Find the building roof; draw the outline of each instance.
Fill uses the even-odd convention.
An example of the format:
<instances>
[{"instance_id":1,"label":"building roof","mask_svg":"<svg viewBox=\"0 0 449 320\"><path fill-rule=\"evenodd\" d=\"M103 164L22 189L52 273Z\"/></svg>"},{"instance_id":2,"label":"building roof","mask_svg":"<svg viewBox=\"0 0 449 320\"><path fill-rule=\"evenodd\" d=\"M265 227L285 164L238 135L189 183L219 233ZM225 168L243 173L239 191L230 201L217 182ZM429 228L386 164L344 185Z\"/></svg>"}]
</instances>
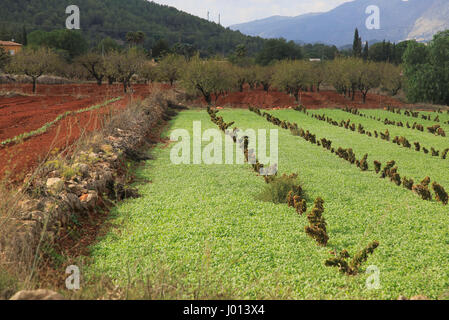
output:
<instances>
[{"instance_id":1,"label":"building roof","mask_svg":"<svg viewBox=\"0 0 449 320\"><path fill-rule=\"evenodd\" d=\"M22 44L16 43L17 42L7 41L0 41L0 46L22 46Z\"/></svg>"}]
</instances>

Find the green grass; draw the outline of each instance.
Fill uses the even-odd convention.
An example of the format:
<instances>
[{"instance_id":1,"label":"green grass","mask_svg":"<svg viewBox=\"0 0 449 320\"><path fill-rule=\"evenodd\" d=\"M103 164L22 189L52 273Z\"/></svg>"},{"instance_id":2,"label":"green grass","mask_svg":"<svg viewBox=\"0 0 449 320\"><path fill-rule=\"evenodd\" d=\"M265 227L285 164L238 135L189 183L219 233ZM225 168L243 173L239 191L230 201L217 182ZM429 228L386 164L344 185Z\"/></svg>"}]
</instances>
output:
<instances>
[{"instance_id":1,"label":"green grass","mask_svg":"<svg viewBox=\"0 0 449 320\"><path fill-rule=\"evenodd\" d=\"M435 298L444 298L449 287L449 249L448 208L438 203L423 201L409 191L377 176L373 171L372 160L388 161L394 159L398 162L400 172L414 178L422 178L429 175L445 186L449 186L448 162L326 124L293 110L273 111L274 116L296 122L302 127L333 141L333 146L352 147L359 158L369 152L370 171L364 172L320 147L311 144L275 126L248 110L224 110L219 113L226 122L236 121L236 126L242 129L248 128L279 129L279 173L298 173L311 209L315 198L319 196L325 200L324 216L328 224L329 244L325 249L320 247L303 232L308 221L286 205L259 201L257 197L264 188L264 180L256 175L249 165L172 165L169 159L171 147L158 146L153 152L156 157L138 170L138 175L152 182L138 186L142 198L124 201L115 210L112 221L115 226L92 250L93 263L88 268L88 277L107 276L116 280L119 285L128 286L135 281L143 280L161 287L170 285L170 294L160 294L164 298L218 298L222 297L244 299L397 299L399 295L411 296L421 294ZM380 246L362 268L360 276L350 277L340 274L337 269L323 266L331 250L347 249L352 255L374 240L380 241ZM171 124L170 130L180 128L192 131L192 121L201 121L203 129L216 128L205 111L183 111ZM368 290L364 284L369 275L364 272L369 265L376 265L380 270L381 290ZM372 126L380 132L382 123L373 122ZM430 136L436 143L443 139ZM342 113L345 119L351 115Z\"/></svg>"},{"instance_id":2,"label":"green grass","mask_svg":"<svg viewBox=\"0 0 449 320\"><path fill-rule=\"evenodd\" d=\"M374 116L381 119L383 122L387 117L387 119L397 121L401 121L404 123L404 127L407 122L412 126L414 122L423 125L425 130L425 134L429 134L426 128L438 124L446 131L449 136L449 126L446 122L449 120L449 116L446 112L442 113L430 112L420 112L419 117L415 118L410 116L405 116L403 110L401 115L391 112L380 109L371 109L367 110L365 109L361 109L360 112L368 116ZM426 120L421 118L421 115L431 116L431 120ZM440 119L440 122L433 121L437 115ZM410 128L405 130L410 131ZM393 125L388 127L394 127ZM357 118L364 119L359 117Z\"/></svg>"}]
</instances>

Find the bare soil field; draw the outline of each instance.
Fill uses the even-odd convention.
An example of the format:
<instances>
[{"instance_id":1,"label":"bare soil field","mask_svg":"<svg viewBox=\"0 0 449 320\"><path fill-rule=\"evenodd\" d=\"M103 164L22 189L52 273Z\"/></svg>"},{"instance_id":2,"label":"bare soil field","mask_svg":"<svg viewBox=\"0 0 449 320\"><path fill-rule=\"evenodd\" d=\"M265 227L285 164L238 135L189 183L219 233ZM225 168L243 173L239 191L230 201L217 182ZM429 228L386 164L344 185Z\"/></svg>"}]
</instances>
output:
<instances>
[{"instance_id":1,"label":"bare soil field","mask_svg":"<svg viewBox=\"0 0 449 320\"><path fill-rule=\"evenodd\" d=\"M0 91L7 92L21 92L22 94L4 97L0 96L0 141L14 137L23 133L35 130L52 121L58 116L68 111L75 111L99 104L117 97L124 96L122 100L117 101L97 110L71 115L60 121L43 134L37 135L23 141L22 143L0 147L0 176L8 175L10 181L15 180L20 181L28 170L38 164L48 153L52 148L61 148L76 141L83 132L100 129L103 118L111 112L125 107L131 99L142 99L150 93L150 87L146 85L134 85L132 94L123 95L122 85L104 85L100 87L95 84L45 85L39 85L37 95L28 95L31 91L31 85L14 85L0 85Z\"/></svg>"},{"instance_id":2,"label":"bare soil field","mask_svg":"<svg viewBox=\"0 0 449 320\"><path fill-rule=\"evenodd\" d=\"M354 101L339 94L334 91L327 90L323 90L319 92L302 92L301 97L301 103L308 108L312 109L342 107L348 106L366 109L384 108L387 104L396 107L405 107L406 105L397 99L383 95L373 94L368 94L367 98L367 102L363 105L361 93L357 93ZM252 106L260 108L287 108L297 105L293 96L290 96L282 92L270 89L268 93L260 88L254 90L250 90L246 87L243 92L233 92L224 97L218 97L217 105L223 105L233 107L245 107Z\"/></svg>"}]
</instances>

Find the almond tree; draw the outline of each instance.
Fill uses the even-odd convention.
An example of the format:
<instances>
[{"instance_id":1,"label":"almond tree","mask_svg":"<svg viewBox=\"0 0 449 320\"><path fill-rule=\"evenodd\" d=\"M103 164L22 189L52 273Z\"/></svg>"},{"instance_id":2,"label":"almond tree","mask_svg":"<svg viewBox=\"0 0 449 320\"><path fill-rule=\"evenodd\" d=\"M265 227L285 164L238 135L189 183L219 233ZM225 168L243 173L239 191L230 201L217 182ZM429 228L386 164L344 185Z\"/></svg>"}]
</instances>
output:
<instances>
[{"instance_id":1,"label":"almond tree","mask_svg":"<svg viewBox=\"0 0 449 320\"><path fill-rule=\"evenodd\" d=\"M141 69L144 64L146 60L144 54L138 50L137 51L134 47L127 52L120 53L115 51L109 53L105 59L105 68L108 76L113 77L119 81L123 84L124 93L126 93L127 89L130 85L130 81L133 75L137 73Z\"/></svg>"},{"instance_id":2,"label":"almond tree","mask_svg":"<svg viewBox=\"0 0 449 320\"><path fill-rule=\"evenodd\" d=\"M263 86L264 91L268 92L272 84L273 76L275 72L274 68L271 66L265 66L267 67L260 66L256 66L255 69L256 79L257 83L258 83Z\"/></svg>"},{"instance_id":3,"label":"almond tree","mask_svg":"<svg viewBox=\"0 0 449 320\"><path fill-rule=\"evenodd\" d=\"M328 72L329 72L328 76L330 82L337 92L337 93L347 95L350 85L349 79L348 72L345 65L345 59L337 58L329 64Z\"/></svg>"},{"instance_id":4,"label":"almond tree","mask_svg":"<svg viewBox=\"0 0 449 320\"><path fill-rule=\"evenodd\" d=\"M381 65L382 75L382 81L381 79L382 88L386 90L393 96L397 95L398 91L402 89L403 85L403 77L401 67L395 65L390 63L385 63Z\"/></svg>"},{"instance_id":5,"label":"almond tree","mask_svg":"<svg viewBox=\"0 0 449 320\"><path fill-rule=\"evenodd\" d=\"M356 91L358 88L359 84L360 72L362 68L363 62L363 60L358 58L348 58L343 60L344 62L344 67L346 71L345 73L349 84L350 94L350 96L352 92L352 96L351 100L354 101L355 99L355 95Z\"/></svg>"},{"instance_id":6,"label":"almond tree","mask_svg":"<svg viewBox=\"0 0 449 320\"><path fill-rule=\"evenodd\" d=\"M28 76L32 79L33 87L33 93L37 92L36 91L36 86L38 78L42 76L43 74L48 73L55 71L60 60L57 54L50 50L50 49L42 47L36 50L25 48L21 51L12 57L11 62L8 67L8 71L12 73L19 74L23 74Z\"/></svg>"},{"instance_id":7,"label":"almond tree","mask_svg":"<svg viewBox=\"0 0 449 320\"><path fill-rule=\"evenodd\" d=\"M315 87L317 92L320 92L320 87L322 83L326 80L329 74L328 69L328 63L323 61L324 62L312 62L311 65L311 75L313 84Z\"/></svg>"},{"instance_id":8,"label":"almond tree","mask_svg":"<svg viewBox=\"0 0 449 320\"><path fill-rule=\"evenodd\" d=\"M147 84L148 82L152 83L158 79L159 78L158 71L157 67L150 62L148 60L139 71L138 73L145 81Z\"/></svg>"},{"instance_id":9,"label":"almond tree","mask_svg":"<svg viewBox=\"0 0 449 320\"><path fill-rule=\"evenodd\" d=\"M105 73L104 58L100 54L94 53L89 53L79 57L74 62L79 65L85 69L90 75L96 79L98 85L101 86L103 78L105 77Z\"/></svg>"},{"instance_id":10,"label":"almond tree","mask_svg":"<svg viewBox=\"0 0 449 320\"><path fill-rule=\"evenodd\" d=\"M311 82L310 69L305 61L282 61L276 65L275 69L275 73L273 77L273 83L276 88L294 96L297 103L301 103L300 102L301 91L305 89L309 86Z\"/></svg>"},{"instance_id":11,"label":"almond tree","mask_svg":"<svg viewBox=\"0 0 449 320\"><path fill-rule=\"evenodd\" d=\"M366 98L368 93L371 89L378 88L381 83L381 68L379 64L374 62L366 62L361 64L360 63L360 68L358 72L359 76L358 77L358 90L362 93L363 99L363 103L366 103Z\"/></svg>"},{"instance_id":12,"label":"almond tree","mask_svg":"<svg viewBox=\"0 0 449 320\"><path fill-rule=\"evenodd\" d=\"M157 67L157 72L160 80L169 82L172 87L174 82L180 79L182 71L185 67L186 64L185 57L173 54L168 54L160 61Z\"/></svg>"},{"instance_id":13,"label":"almond tree","mask_svg":"<svg viewBox=\"0 0 449 320\"><path fill-rule=\"evenodd\" d=\"M201 94L209 106L213 104L213 97L215 97L214 103L216 103L219 97L229 91L236 87L237 80L232 71L231 65L227 61L209 60L202 60L197 56L190 61L182 75L181 85L186 91L192 94Z\"/></svg>"}]
</instances>

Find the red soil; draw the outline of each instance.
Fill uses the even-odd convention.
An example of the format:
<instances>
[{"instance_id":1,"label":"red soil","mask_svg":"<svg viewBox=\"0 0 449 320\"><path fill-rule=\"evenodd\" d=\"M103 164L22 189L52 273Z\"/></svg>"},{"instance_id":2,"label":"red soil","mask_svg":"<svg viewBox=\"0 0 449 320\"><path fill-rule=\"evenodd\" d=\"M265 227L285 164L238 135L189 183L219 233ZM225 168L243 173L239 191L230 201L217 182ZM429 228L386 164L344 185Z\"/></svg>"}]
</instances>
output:
<instances>
[{"instance_id":1,"label":"red soil","mask_svg":"<svg viewBox=\"0 0 449 320\"><path fill-rule=\"evenodd\" d=\"M82 85L39 85L39 92L45 92L45 95L26 96L22 95L14 97L0 97L0 141L17 136L22 133L35 130L43 126L44 124L53 120L59 115L67 111L73 111L97 104L109 99L123 95L120 85L98 87L98 85L84 84ZM30 85L24 85L19 91L25 93L32 90ZM4 86L1 88L5 91L18 89Z\"/></svg>"},{"instance_id":2,"label":"red soil","mask_svg":"<svg viewBox=\"0 0 449 320\"><path fill-rule=\"evenodd\" d=\"M48 95L22 96L11 98L0 97L0 141L24 132L32 131L53 120L60 114L70 110L79 110L105 101L118 96L123 96L122 89L119 85L110 86L106 85L100 86L89 84L80 85L39 85L39 93L44 92ZM103 108L70 116L62 120L43 134L32 137L21 143L0 148L0 176L7 176L11 182L20 181L30 168L34 168L53 148L62 148L71 144L77 140L83 132L89 132L100 128L105 117L112 111L122 109L133 99L142 99L150 93L149 85L134 85L134 94L128 94L122 99ZM22 85L22 92L30 90L29 85ZM0 89L7 90L3 85Z\"/></svg>"},{"instance_id":3,"label":"red soil","mask_svg":"<svg viewBox=\"0 0 449 320\"><path fill-rule=\"evenodd\" d=\"M405 105L398 100L387 96L372 94L368 94L366 104L363 104L361 94L356 94L355 102L333 91L323 91L319 92L301 92L301 103L310 109L342 107L348 106L368 109L383 108L387 105L398 107ZM236 107L245 107L252 106L262 108L286 108L296 106L297 104L292 96L275 90L271 90L267 93L261 89L251 90L245 89L245 92L233 92L224 97L218 97L217 105ZM203 105L206 102L202 101Z\"/></svg>"}]
</instances>

